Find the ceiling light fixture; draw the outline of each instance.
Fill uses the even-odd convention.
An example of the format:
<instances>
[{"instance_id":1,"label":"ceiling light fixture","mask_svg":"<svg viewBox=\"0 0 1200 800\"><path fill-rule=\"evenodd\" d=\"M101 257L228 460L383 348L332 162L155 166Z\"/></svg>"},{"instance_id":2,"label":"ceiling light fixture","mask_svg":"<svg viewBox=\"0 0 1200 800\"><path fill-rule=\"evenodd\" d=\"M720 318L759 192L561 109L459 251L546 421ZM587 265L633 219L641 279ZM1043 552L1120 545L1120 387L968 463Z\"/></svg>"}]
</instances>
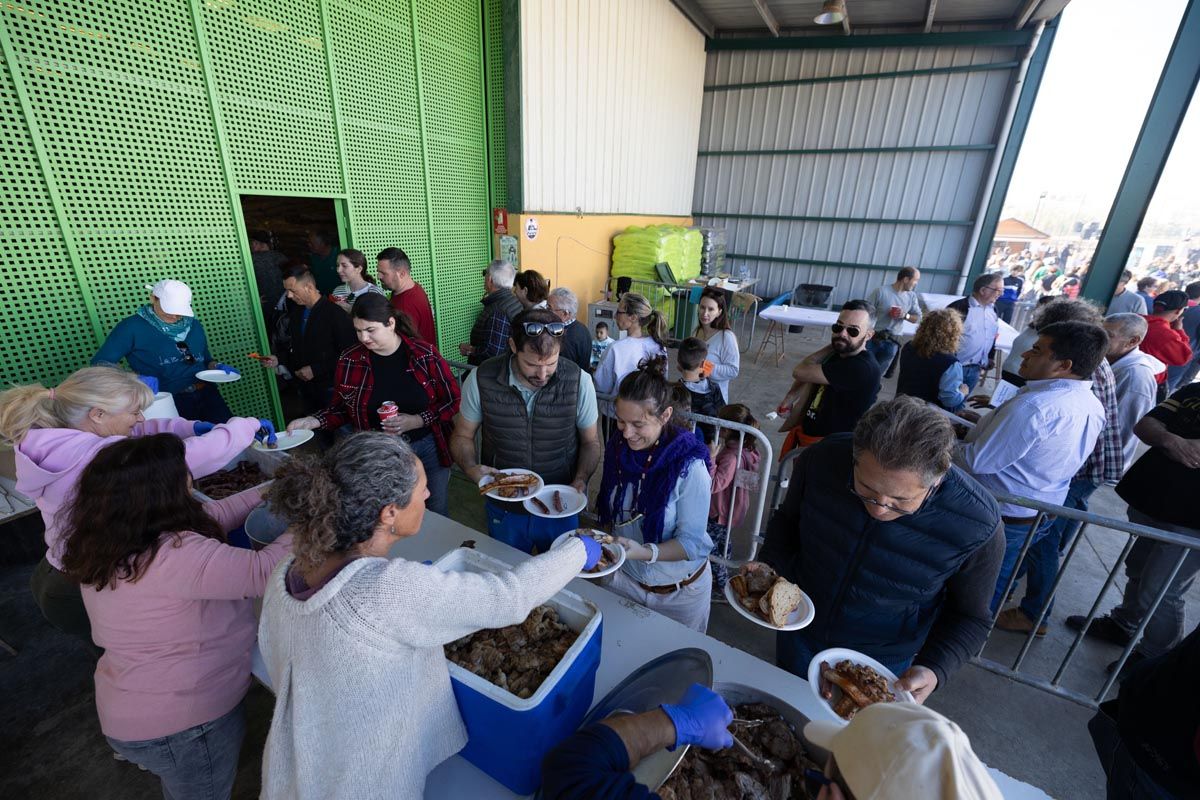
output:
<instances>
[{"instance_id":1,"label":"ceiling light fixture","mask_svg":"<svg viewBox=\"0 0 1200 800\"><path fill-rule=\"evenodd\" d=\"M842 23L846 16L845 0L825 0L822 6L821 11L814 19L815 23L821 25L833 25Z\"/></svg>"}]
</instances>

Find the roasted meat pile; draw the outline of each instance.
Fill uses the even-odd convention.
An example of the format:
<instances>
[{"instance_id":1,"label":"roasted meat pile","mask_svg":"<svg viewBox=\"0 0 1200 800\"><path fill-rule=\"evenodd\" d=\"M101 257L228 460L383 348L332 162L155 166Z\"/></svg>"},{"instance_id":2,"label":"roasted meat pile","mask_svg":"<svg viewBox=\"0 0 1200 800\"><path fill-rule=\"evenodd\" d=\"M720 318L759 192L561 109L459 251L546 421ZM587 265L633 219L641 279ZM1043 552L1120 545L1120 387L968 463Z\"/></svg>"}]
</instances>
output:
<instances>
[{"instance_id":1,"label":"roasted meat pile","mask_svg":"<svg viewBox=\"0 0 1200 800\"><path fill-rule=\"evenodd\" d=\"M479 487L479 493L483 495L494 492L500 496L508 499L527 497L538 485L539 481L538 476L524 473L512 473L498 472L493 475L494 480L486 482Z\"/></svg>"},{"instance_id":2,"label":"roasted meat pile","mask_svg":"<svg viewBox=\"0 0 1200 800\"><path fill-rule=\"evenodd\" d=\"M804 784L803 775L806 768L821 769L808 756L796 734L782 716L770 706L762 703L749 703L733 707L735 718L741 720L768 720L760 725L750 726L735 723L730 729L751 751L782 763L783 767L778 773L772 773L752 760L736 747L718 751L691 748L672 776L658 791L662 800L810 800Z\"/></svg>"},{"instance_id":3,"label":"roasted meat pile","mask_svg":"<svg viewBox=\"0 0 1200 800\"><path fill-rule=\"evenodd\" d=\"M840 689L840 698L836 692L831 704L835 713L847 720L852 718L860 710L868 705L879 702L893 702L895 698L886 678L873 668L846 660L842 660L832 667L825 660L821 664L821 675L823 682L827 681Z\"/></svg>"},{"instance_id":4,"label":"roasted meat pile","mask_svg":"<svg viewBox=\"0 0 1200 800\"><path fill-rule=\"evenodd\" d=\"M749 562L742 566L738 574L730 578L730 585L743 608L776 627L783 627L792 613L799 607L802 597L799 587L778 575L769 565L759 562Z\"/></svg>"},{"instance_id":5,"label":"roasted meat pile","mask_svg":"<svg viewBox=\"0 0 1200 800\"><path fill-rule=\"evenodd\" d=\"M194 482L194 488L208 497L215 500L225 498L261 484L271 479L255 464L248 461L242 461L232 470L217 472Z\"/></svg>"},{"instance_id":6,"label":"roasted meat pile","mask_svg":"<svg viewBox=\"0 0 1200 800\"><path fill-rule=\"evenodd\" d=\"M598 573L610 567L618 561L619 557L612 548L619 546L615 544L615 539L612 535L593 531L589 529L577 529L573 535L580 537L587 536L595 539L602 547L602 555L600 559L592 568L584 571L590 573Z\"/></svg>"},{"instance_id":7,"label":"roasted meat pile","mask_svg":"<svg viewBox=\"0 0 1200 800\"><path fill-rule=\"evenodd\" d=\"M523 623L498 629L481 630L453 642L445 646L446 656L455 663L523 699L531 697L575 641L577 634L559 620L556 610L547 604L534 609Z\"/></svg>"}]
</instances>

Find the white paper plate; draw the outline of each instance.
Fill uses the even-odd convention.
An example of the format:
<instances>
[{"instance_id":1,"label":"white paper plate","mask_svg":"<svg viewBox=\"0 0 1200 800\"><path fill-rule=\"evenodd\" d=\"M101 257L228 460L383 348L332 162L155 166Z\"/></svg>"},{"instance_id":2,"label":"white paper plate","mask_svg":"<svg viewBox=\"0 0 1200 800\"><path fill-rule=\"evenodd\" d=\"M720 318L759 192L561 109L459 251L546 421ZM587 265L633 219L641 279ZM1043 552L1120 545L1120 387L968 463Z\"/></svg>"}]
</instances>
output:
<instances>
[{"instance_id":1,"label":"white paper plate","mask_svg":"<svg viewBox=\"0 0 1200 800\"><path fill-rule=\"evenodd\" d=\"M809 596L801 590L801 601L799 607L789 615L787 622L784 626L778 627L743 607L729 580L727 580L725 586L725 596L731 607L740 614L751 621L761 626L774 630L791 631L803 628L811 624L815 616L815 607Z\"/></svg>"},{"instance_id":2,"label":"white paper plate","mask_svg":"<svg viewBox=\"0 0 1200 800\"><path fill-rule=\"evenodd\" d=\"M611 556L615 554L617 559L614 564L607 568L596 572L581 571L577 577L587 579L595 579L607 576L617 571L625 563L627 554L625 548L615 543L610 545L602 545L603 549ZM573 530L562 534L554 540L551 546L552 549L559 546L575 535L577 531ZM592 533L601 534L602 532L593 530Z\"/></svg>"},{"instance_id":3,"label":"white paper plate","mask_svg":"<svg viewBox=\"0 0 1200 800\"><path fill-rule=\"evenodd\" d=\"M559 484L550 484L545 486L532 497L526 498L523 502L525 509L535 516L547 518L563 518L577 514L587 506L587 497L570 486ZM563 506L565 510L561 512L555 512L552 500L555 490L560 493ZM550 509L549 513L542 512L533 502L533 497L537 497Z\"/></svg>"},{"instance_id":4,"label":"white paper plate","mask_svg":"<svg viewBox=\"0 0 1200 800\"><path fill-rule=\"evenodd\" d=\"M541 477L531 470L520 468L509 468L501 470L496 473L485 475L477 485L481 488L493 481L496 474L510 475L523 474L534 475L537 479L537 484L527 493L518 497L504 497L495 492L487 492L485 496L503 502L521 502L527 498L535 495L543 489L545 485Z\"/></svg>"},{"instance_id":5,"label":"white paper plate","mask_svg":"<svg viewBox=\"0 0 1200 800\"><path fill-rule=\"evenodd\" d=\"M233 374L217 369L199 371L195 377L200 380L212 383L227 383L236 381L241 378L241 374Z\"/></svg>"},{"instance_id":6,"label":"white paper plate","mask_svg":"<svg viewBox=\"0 0 1200 800\"><path fill-rule=\"evenodd\" d=\"M272 448L259 441L255 441L252 447L256 450L263 452L274 452L286 450L299 446L307 442L313 438L314 434L313 430L298 430L291 433L281 432L277 433L277 446Z\"/></svg>"},{"instance_id":7,"label":"white paper plate","mask_svg":"<svg viewBox=\"0 0 1200 800\"><path fill-rule=\"evenodd\" d=\"M845 726L849 721L838 715L833 709L833 703L820 696L820 664L824 661L829 663L831 667L844 660L873 668L886 678L891 686L899 679L896 675L876 660L862 653L846 648L830 648L815 655L810 662L807 676L811 690L824 714L829 719ZM916 702L911 692L893 690L893 694L897 701L908 702ZM836 702L840 695L840 689L835 687L833 701Z\"/></svg>"}]
</instances>

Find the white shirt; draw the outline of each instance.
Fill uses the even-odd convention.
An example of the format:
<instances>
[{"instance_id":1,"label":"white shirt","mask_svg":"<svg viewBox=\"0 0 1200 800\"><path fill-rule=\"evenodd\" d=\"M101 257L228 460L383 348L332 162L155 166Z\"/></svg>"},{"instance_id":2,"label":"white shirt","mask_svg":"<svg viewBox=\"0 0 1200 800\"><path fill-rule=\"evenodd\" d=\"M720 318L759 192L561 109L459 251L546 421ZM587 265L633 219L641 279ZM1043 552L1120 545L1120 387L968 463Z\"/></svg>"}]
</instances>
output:
<instances>
[{"instance_id":1,"label":"white shirt","mask_svg":"<svg viewBox=\"0 0 1200 800\"><path fill-rule=\"evenodd\" d=\"M963 332L957 357L964 366L981 365L987 363L989 353L993 347L998 333L998 319L993 305L983 306L973 295L968 298L968 312L963 327Z\"/></svg>"},{"instance_id":2,"label":"white shirt","mask_svg":"<svg viewBox=\"0 0 1200 800\"><path fill-rule=\"evenodd\" d=\"M1117 397L1120 434L1123 447L1125 471L1134 464L1139 441L1132 431L1134 427L1146 413L1156 405L1157 391L1156 375L1163 371L1164 367L1161 361L1136 348L1110 365L1115 378L1114 386Z\"/></svg>"},{"instance_id":3,"label":"white shirt","mask_svg":"<svg viewBox=\"0 0 1200 800\"><path fill-rule=\"evenodd\" d=\"M707 360L713 363L713 371L707 378L719 388L725 403L730 403L729 385L732 380L737 377L740 371L740 353L736 337L732 330L723 330L716 333L707 341L708 349Z\"/></svg>"},{"instance_id":4,"label":"white shirt","mask_svg":"<svg viewBox=\"0 0 1200 800\"><path fill-rule=\"evenodd\" d=\"M1104 407L1091 391L1091 381L1066 379L1030 380L1010 399L972 428L955 454L954 461L988 489L1054 504L1062 504L1071 480L1092 453L1105 422ZM1022 518L1033 516L1029 508L1001 503L1001 514Z\"/></svg>"},{"instance_id":5,"label":"white shirt","mask_svg":"<svg viewBox=\"0 0 1200 800\"><path fill-rule=\"evenodd\" d=\"M666 354L666 349L648 335L637 338L629 337L617 340L605 351L594 373L595 392L602 395L615 395L622 379L637 368L640 362L644 359ZM601 411L609 416L613 416L612 401L605 400L601 402Z\"/></svg>"}]
</instances>

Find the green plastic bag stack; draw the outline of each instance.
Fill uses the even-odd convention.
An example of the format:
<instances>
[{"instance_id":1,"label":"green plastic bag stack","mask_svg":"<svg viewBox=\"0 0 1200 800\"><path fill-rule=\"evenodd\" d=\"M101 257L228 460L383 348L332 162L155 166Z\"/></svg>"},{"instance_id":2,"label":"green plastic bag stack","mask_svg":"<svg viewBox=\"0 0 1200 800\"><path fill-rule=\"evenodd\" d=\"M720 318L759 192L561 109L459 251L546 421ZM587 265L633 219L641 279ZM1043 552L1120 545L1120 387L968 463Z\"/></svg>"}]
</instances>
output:
<instances>
[{"instance_id":1,"label":"green plastic bag stack","mask_svg":"<svg viewBox=\"0 0 1200 800\"><path fill-rule=\"evenodd\" d=\"M644 227L631 226L614 238L612 273L613 277L628 277L640 281L659 281L655 265L662 262L669 264L677 280L683 282L700 274L700 263L703 246L703 238L699 232L672 225L657 225Z\"/></svg>"}]
</instances>

